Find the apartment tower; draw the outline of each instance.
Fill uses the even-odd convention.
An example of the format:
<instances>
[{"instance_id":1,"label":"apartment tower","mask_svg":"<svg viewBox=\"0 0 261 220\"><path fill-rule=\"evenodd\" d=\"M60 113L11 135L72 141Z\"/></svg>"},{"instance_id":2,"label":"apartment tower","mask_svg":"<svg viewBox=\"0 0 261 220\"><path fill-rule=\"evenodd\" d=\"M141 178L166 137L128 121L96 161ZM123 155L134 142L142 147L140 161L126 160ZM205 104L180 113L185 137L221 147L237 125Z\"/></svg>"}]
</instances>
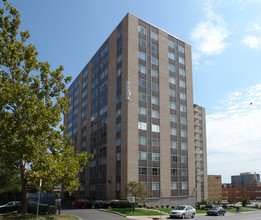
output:
<instances>
[{"instance_id":1,"label":"apartment tower","mask_svg":"<svg viewBox=\"0 0 261 220\"><path fill-rule=\"evenodd\" d=\"M94 154L94 158L84 172L79 175L82 184L76 195L83 197L90 197L100 199L124 198L121 190L128 181L140 181L145 185L148 191L148 197L158 201L161 197L173 201L180 199L184 202L195 203L198 187L202 191L207 177L205 168L206 162L205 129L201 129L201 141L195 139L195 114L202 114L202 108L193 104L191 46L178 38L128 13L99 49L70 86L68 92L68 96L71 100L69 113L65 115L64 122L67 127L66 131L72 139L73 144L78 151L86 151ZM204 160L196 164L196 154L198 150L200 154L198 157ZM202 172L201 178L196 176L198 164ZM204 127L205 121L201 119L201 128ZM197 177L201 182L197 182Z\"/></svg>"}]
</instances>

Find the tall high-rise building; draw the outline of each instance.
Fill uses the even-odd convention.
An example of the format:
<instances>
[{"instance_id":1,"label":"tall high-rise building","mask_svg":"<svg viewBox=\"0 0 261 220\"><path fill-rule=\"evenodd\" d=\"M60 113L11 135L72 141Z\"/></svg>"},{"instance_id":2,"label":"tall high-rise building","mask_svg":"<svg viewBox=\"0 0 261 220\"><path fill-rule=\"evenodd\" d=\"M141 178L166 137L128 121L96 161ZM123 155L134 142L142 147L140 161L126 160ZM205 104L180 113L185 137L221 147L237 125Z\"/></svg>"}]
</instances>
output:
<instances>
[{"instance_id":1,"label":"tall high-rise building","mask_svg":"<svg viewBox=\"0 0 261 220\"><path fill-rule=\"evenodd\" d=\"M187 203L194 203L196 198L207 197L206 148L205 113L203 108L193 104L191 46L178 38L133 15L128 13L84 68L68 89L68 96L71 100L69 113L65 115L64 122L67 127L65 131L72 139L73 144L78 151L86 151L94 154L94 158L84 172L79 175L82 184L78 192L79 196L91 197L99 199L123 198L122 189L128 181L139 181L145 185L148 191L148 197L170 199L174 201L178 198Z\"/></svg>"}]
</instances>

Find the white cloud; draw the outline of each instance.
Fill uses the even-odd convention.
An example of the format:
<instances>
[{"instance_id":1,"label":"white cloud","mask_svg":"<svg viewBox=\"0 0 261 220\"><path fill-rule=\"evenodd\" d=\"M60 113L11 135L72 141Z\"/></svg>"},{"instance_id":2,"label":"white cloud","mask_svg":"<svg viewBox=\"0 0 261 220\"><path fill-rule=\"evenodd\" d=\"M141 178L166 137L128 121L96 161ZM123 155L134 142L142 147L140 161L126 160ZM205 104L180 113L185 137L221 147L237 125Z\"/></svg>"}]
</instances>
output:
<instances>
[{"instance_id":1,"label":"white cloud","mask_svg":"<svg viewBox=\"0 0 261 220\"><path fill-rule=\"evenodd\" d=\"M191 33L191 39L194 43L194 48L193 61L194 63L198 63L202 55L215 55L219 54L223 52L227 46L227 44L225 40L228 36L227 24L221 16L216 14L213 9L214 5L214 1L206 1L204 7L203 11L204 10L206 14L206 19L203 21L199 22Z\"/></svg>"},{"instance_id":2,"label":"white cloud","mask_svg":"<svg viewBox=\"0 0 261 220\"><path fill-rule=\"evenodd\" d=\"M253 35L249 35L245 37L242 41L243 43L252 49L261 49L261 26L258 24L254 24L248 28L248 32L254 32Z\"/></svg>"},{"instance_id":3,"label":"white cloud","mask_svg":"<svg viewBox=\"0 0 261 220\"><path fill-rule=\"evenodd\" d=\"M222 102L218 112L207 116L207 134L208 156L208 162L209 174L220 174L225 182L230 182L230 176L238 174L245 171L261 173L261 159L260 161L261 150L261 83L244 91L235 92Z\"/></svg>"}]
</instances>

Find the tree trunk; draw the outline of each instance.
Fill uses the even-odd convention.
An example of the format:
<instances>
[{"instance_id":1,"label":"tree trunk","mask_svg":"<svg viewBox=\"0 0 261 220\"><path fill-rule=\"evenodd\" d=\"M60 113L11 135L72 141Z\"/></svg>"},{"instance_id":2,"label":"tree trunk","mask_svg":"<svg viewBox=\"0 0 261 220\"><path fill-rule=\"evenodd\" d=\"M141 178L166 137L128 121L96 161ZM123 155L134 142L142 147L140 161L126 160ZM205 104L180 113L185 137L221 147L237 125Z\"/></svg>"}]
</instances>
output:
<instances>
[{"instance_id":1,"label":"tree trunk","mask_svg":"<svg viewBox=\"0 0 261 220\"><path fill-rule=\"evenodd\" d=\"M21 201L21 213L25 215L26 213L27 215L27 208L28 192L28 182L26 178L25 171L25 161L23 160L21 160L20 164L21 180L22 184Z\"/></svg>"}]
</instances>

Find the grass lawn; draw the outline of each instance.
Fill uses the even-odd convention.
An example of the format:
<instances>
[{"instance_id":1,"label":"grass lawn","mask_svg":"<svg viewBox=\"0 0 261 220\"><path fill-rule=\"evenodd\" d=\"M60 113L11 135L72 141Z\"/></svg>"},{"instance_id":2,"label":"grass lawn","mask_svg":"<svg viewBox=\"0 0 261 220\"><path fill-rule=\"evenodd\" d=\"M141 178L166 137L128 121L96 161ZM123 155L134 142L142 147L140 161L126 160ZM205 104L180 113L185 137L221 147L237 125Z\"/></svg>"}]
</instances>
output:
<instances>
[{"instance_id":1,"label":"grass lawn","mask_svg":"<svg viewBox=\"0 0 261 220\"><path fill-rule=\"evenodd\" d=\"M76 216L66 215L39 215L39 220L79 220L79 218L75 217ZM0 219L7 220L34 220L36 219L36 215L32 214L28 214L24 216L20 214L11 214L7 216L0 216Z\"/></svg>"},{"instance_id":2,"label":"grass lawn","mask_svg":"<svg viewBox=\"0 0 261 220\"><path fill-rule=\"evenodd\" d=\"M253 211L253 210L239 209L239 212L248 212ZM237 212L237 210L235 209L228 209L225 211L230 212Z\"/></svg>"},{"instance_id":3,"label":"grass lawn","mask_svg":"<svg viewBox=\"0 0 261 220\"><path fill-rule=\"evenodd\" d=\"M132 210L131 212L130 209L122 208L115 208L111 209L105 209L102 211L106 211L118 213L126 216L147 216L160 215L160 214L158 211L154 211L149 209L142 209L136 208L133 214ZM161 214L162 215L163 215L165 214Z\"/></svg>"},{"instance_id":4,"label":"grass lawn","mask_svg":"<svg viewBox=\"0 0 261 220\"><path fill-rule=\"evenodd\" d=\"M159 209L155 209L161 211L167 214L169 214L170 211L174 209L171 208L157 208ZM196 210L196 214L204 214L208 211L205 210Z\"/></svg>"}]
</instances>

